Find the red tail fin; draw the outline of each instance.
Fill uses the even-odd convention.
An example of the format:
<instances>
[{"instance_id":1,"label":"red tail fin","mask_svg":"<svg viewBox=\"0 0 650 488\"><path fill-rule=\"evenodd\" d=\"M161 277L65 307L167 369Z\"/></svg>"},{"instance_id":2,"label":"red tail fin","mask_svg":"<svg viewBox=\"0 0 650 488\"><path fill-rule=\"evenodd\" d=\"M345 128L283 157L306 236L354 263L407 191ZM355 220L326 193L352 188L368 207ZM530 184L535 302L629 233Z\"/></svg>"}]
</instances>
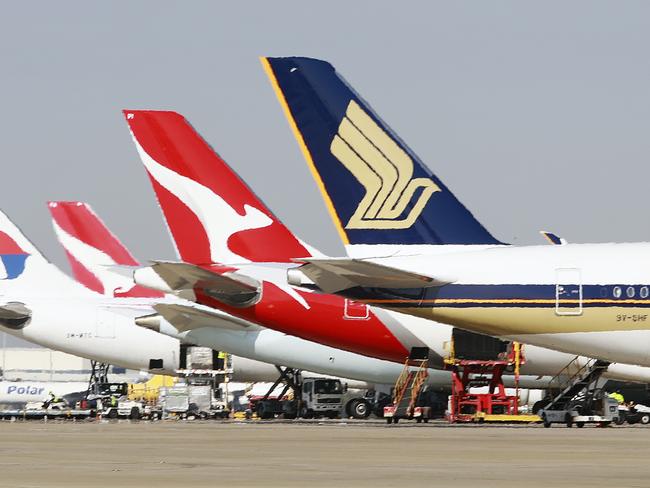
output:
<instances>
[{"instance_id":1,"label":"red tail fin","mask_svg":"<svg viewBox=\"0 0 650 488\"><path fill-rule=\"evenodd\" d=\"M52 216L54 228L58 239L64 248L76 280L91 290L112 296L145 297L160 297L161 293L137 286L130 280L110 271L107 267L112 265L135 266L140 265L127 249L94 212L88 204L81 202L49 202L48 206Z\"/></svg>"},{"instance_id":2,"label":"red tail fin","mask_svg":"<svg viewBox=\"0 0 650 488\"><path fill-rule=\"evenodd\" d=\"M174 112L125 110L124 113L140 156L146 168L178 251L184 261L198 264L216 262L232 264L246 262L287 262L293 258L310 256L310 252L264 205L237 175L201 137L182 116Z\"/></svg>"}]
</instances>

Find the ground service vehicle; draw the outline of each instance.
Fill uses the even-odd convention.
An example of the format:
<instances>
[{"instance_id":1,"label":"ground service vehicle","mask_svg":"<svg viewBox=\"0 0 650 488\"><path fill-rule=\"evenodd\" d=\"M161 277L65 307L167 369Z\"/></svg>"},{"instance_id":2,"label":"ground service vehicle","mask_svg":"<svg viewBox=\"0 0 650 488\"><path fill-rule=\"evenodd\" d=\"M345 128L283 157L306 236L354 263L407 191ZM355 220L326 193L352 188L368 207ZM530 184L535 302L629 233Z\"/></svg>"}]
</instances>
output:
<instances>
[{"instance_id":1,"label":"ground service vehicle","mask_svg":"<svg viewBox=\"0 0 650 488\"><path fill-rule=\"evenodd\" d=\"M139 401L124 399L119 399L115 405L106 404L102 410L102 416L112 419L123 418L128 418L132 420L147 419L156 419L160 417L159 412L154 408Z\"/></svg>"},{"instance_id":2,"label":"ground service vehicle","mask_svg":"<svg viewBox=\"0 0 650 488\"><path fill-rule=\"evenodd\" d=\"M543 421L544 427L549 427L554 423L564 423L567 427L571 427L575 424L579 428L583 427L586 423L597 423L602 426L609 426L612 422L617 423L619 419L618 402L614 399L604 395L600 398L595 400L593 405L585 415L579 407L562 410L546 410L542 409L539 414Z\"/></svg>"},{"instance_id":3,"label":"ground service vehicle","mask_svg":"<svg viewBox=\"0 0 650 488\"><path fill-rule=\"evenodd\" d=\"M254 410L260 419L271 419L276 415L282 415L286 418L294 418L298 416L304 418L310 418L324 416L335 418L341 414L343 403L344 389L340 379L315 377L299 379L292 384L294 394L292 398L284 395L287 389L276 398L265 397L254 402Z\"/></svg>"}]
</instances>

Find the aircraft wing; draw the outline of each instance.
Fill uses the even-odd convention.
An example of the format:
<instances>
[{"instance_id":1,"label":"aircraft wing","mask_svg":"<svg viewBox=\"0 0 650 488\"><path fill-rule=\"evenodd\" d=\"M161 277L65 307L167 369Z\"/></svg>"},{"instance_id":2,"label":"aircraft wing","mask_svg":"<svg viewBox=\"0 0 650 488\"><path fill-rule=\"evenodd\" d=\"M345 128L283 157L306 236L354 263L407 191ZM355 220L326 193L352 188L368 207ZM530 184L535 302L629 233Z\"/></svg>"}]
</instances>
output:
<instances>
[{"instance_id":1,"label":"aircraft wing","mask_svg":"<svg viewBox=\"0 0 650 488\"><path fill-rule=\"evenodd\" d=\"M306 263L298 269L311 280L323 291L327 293L334 293L357 286L362 287L385 288L397 289L402 288L422 288L438 286L448 283L448 281L440 280L427 276L363 260L342 258L343 259L303 259L299 260Z\"/></svg>"},{"instance_id":2,"label":"aircraft wing","mask_svg":"<svg viewBox=\"0 0 650 488\"><path fill-rule=\"evenodd\" d=\"M230 272L217 272L201 266L180 262L174 262L154 261L150 267L137 269L134 273L134 280L140 285L167 292L176 292L200 288L207 294L230 305L246 306L252 303L260 294L261 283L256 280L243 275Z\"/></svg>"},{"instance_id":3,"label":"aircraft wing","mask_svg":"<svg viewBox=\"0 0 650 488\"><path fill-rule=\"evenodd\" d=\"M200 307L191 305L173 304L158 304L153 306L154 310L177 329L178 331L183 332L195 329L207 327L239 331L250 331L261 330L260 326L247 321L219 311L215 309L208 310L204 307Z\"/></svg>"}]
</instances>

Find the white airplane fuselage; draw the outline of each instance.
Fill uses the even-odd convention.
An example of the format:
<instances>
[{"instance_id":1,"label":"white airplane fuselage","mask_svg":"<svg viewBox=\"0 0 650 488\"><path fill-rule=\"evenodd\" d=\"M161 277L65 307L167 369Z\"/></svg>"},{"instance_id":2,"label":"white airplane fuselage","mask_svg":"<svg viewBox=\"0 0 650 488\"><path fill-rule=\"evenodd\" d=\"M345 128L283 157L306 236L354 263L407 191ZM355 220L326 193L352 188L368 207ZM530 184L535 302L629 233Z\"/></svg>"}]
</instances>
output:
<instances>
[{"instance_id":1,"label":"white airplane fuselage","mask_svg":"<svg viewBox=\"0 0 650 488\"><path fill-rule=\"evenodd\" d=\"M450 284L428 287L420 294L411 290L393 290L387 293L361 292L364 300L371 304L478 332L554 349L568 353L600 358L611 361L650 366L650 243L633 244L570 244L561 246L497 247L475 251L429 254L370 259L375 263L432 277Z\"/></svg>"},{"instance_id":2,"label":"white airplane fuselage","mask_svg":"<svg viewBox=\"0 0 650 488\"><path fill-rule=\"evenodd\" d=\"M2 326L2 330L14 336L45 347L102 362L136 370L154 370L161 373L173 374L179 367L180 346L178 341L139 327L134 324L134 317L151 309L147 307L126 308L121 306L111 306L104 300L66 298L24 297L17 300L25 304L32 312L32 317L22 328L14 329Z\"/></svg>"}]
</instances>

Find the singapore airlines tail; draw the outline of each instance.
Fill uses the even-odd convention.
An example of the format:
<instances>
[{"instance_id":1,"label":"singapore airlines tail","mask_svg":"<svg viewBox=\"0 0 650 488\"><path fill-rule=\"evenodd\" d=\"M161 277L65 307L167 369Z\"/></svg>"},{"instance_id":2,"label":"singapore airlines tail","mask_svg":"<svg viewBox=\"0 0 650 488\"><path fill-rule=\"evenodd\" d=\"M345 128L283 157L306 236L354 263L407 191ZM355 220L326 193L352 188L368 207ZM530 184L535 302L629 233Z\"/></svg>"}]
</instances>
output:
<instances>
[{"instance_id":1,"label":"singapore airlines tail","mask_svg":"<svg viewBox=\"0 0 650 488\"><path fill-rule=\"evenodd\" d=\"M87 203L74 201L54 201L48 203L54 229L57 237L65 252L76 280L91 290L108 296L121 297L162 297L162 293L135 285L131 278L122 275L114 270L114 266L139 266L138 262L121 242L108 228Z\"/></svg>"},{"instance_id":2,"label":"singapore airlines tail","mask_svg":"<svg viewBox=\"0 0 650 488\"><path fill-rule=\"evenodd\" d=\"M312 256L312 252L286 228L243 182L239 177L179 113L167 111L124 110L125 116L138 152L150 178L179 255L186 263L201 264L215 263L234 264L252 262L287 262L294 258Z\"/></svg>"},{"instance_id":3,"label":"singapore airlines tail","mask_svg":"<svg viewBox=\"0 0 650 488\"><path fill-rule=\"evenodd\" d=\"M267 58L261 61L324 199L344 245L426 245L433 244L488 245L500 244L457 199L336 71L332 65L324 61L302 57Z\"/></svg>"}]
</instances>

